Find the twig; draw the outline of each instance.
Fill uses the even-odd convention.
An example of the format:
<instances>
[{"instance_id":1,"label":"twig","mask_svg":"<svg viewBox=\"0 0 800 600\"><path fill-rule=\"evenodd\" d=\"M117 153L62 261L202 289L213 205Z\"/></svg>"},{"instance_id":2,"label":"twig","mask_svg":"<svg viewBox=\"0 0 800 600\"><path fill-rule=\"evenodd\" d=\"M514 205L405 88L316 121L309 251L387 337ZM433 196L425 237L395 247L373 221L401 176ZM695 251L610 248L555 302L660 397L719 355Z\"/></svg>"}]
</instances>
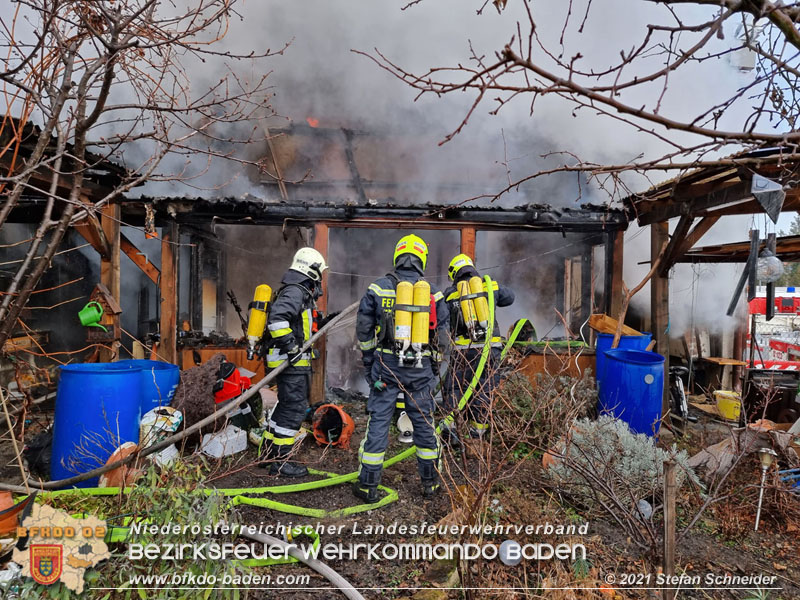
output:
<instances>
[{"instance_id":1,"label":"twig","mask_svg":"<svg viewBox=\"0 0 800 600\"><path fill-rule=\"evenodd\" d=\"M11 437L14 449L26 491L26 493L30 494L30 490L27 477L23 463L17 439L14 433L8 408L5 394L0 386L0 402L2 402L3 409Z\"/></svg>"}]
</instances>

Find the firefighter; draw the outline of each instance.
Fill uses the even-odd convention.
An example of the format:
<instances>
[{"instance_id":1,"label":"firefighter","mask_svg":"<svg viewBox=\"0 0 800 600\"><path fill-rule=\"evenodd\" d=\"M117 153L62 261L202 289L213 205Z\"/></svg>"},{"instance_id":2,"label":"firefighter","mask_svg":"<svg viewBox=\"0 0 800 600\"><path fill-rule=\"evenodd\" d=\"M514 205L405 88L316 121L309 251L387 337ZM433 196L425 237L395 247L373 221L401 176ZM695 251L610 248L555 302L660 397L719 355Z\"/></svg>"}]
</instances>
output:
<instances>
[{"instance_id":1,"label":"firefighter","mask_svg":"<svg viewBox=\"0 0 800 600\"><path fill-rule=\"evenodd\" d=\"M423 280L429 248L417 235L409 235L399 239L394 252L394 271L371 284L361 301L357 317L357 334L370 393L367 407L369 418L366 435L359 450L360 469L358 478L353 485L354 496L370 504L379 500L377 487L380 483L388 437L398 395L402 391L405 396L405 409L413 425L413 436L424 498L433 496L439 488L438 466L440 450L433 419L434 403L432 392L435 378L431 354L435 351L443 352L448 341L449 314L443 294ZM413 304L403 299L413 283ZM405 320L410 311L414 329L406 329ZM428 330L433 321L430 311L434 312L436 324L433 331ZM419 322L425 321L425 331L416 327Z\"/></svg>"},{"instance_id":2,"label":"firefighter","mask_svg":"<svg viewBox=\"0 0 800 600\"><path fill-rule=\"evenodd\" d=\"M467 409L470 437L482 438L489 428L489 412L492 394L500 379L499 367L502 343L496 318L490 329L488 321L488 286L480 277L470 257L465 254L459 254L453 258L448 267L448 275L452 283L445 292L445 297L450 313L450 324L453 337L453 344L445 396L445 409L452 410L471 382L479 363L486 336L490 335L491 348L489 358L470 400ZM490 281L496 307L506 307L513 303L515 297L513 291L495 281ZM459 444L452 427L453 419L446 419L442 427L442 438L454 446Z\"/></svg>"},{"instance_id":3,"label":"firefighter","mask_svg":"<svg viewBox=\"0 0 800 600\"><path fill-rule=\"evenodd\" d=\"M277 378L278 400L264 434L266 462L261 465L270 470L270 474L288 477L303 477L309 473L306 467L288 459L306 412L309 400L311 373L311 351L300 353L301 347L311 338L316 300L321 294L322 273L328 268L322 255L316 249L305 247L297 251L289 268L281 282L281 286L271 307L267 321L267 330L269 334L269 348L266 358L267 368L276 368L287 360L291 363Z\"/></svg>"}]
</instances>

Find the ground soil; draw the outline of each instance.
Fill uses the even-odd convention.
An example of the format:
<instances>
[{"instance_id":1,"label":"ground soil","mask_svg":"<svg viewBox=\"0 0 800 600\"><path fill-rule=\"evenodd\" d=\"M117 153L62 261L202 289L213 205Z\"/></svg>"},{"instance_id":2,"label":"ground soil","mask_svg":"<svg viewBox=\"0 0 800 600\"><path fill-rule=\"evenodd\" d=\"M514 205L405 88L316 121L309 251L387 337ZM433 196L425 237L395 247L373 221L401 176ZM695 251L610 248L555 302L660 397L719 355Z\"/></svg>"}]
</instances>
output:
<instances>
[{"instance_id":1,"label":"ground soil","mask_svg":"<svg viewBox=\"0 0 800 600\"><path fill-rule=\"evenodd\" d=\"M586 564L527 561L516 567L503 566L499 561L475 562L462 575L470 585L481 588L472 598L660 598L656 592L620 589L619 585L600 590L608 573L657 574L660 565L658 555L636 546L605 513L585 511L539 485L542 464L534 455L517 467L514 476L493 489L487 515L490 522L510 524L571 523L589 522L589 534L584 537L517 536L519 543L578 540L588 548ZM677 571L690 574L774 575L781 590L762 596L773 600L800 598L800 517L800 500L787 494L767 494L759 533L752 532L757 494L752 485L747 490L709 509L677 546ZM240 504L235 509L237 521L258 525L262 523L344 525L343 535L323 535L324 543L346 542L393 543L402 540L394 535L365 535L356 540L350 533L356 524L362 530L371 524L439 522L464 504L455 488L430 500L422 500L415 461L412 457L384 471L384 484L398 491L399 500L387 506L348 517L326 519L308 518ZM429 564L423 561L332 560L326 562L370 598L409 598L420 588L430 588ZM344 406L357 425L349 450L319 447L310 437L300 447L297 459L312 468L344 474L358 469L357 450L367 423L362 402L353 401ZM207 484L220 488L253 488L288 483L283 479L274 477L258 466L254 448L245 453L211 464ZM254 568L259 573L278 575L311 575L310 583L295 591L253 590L248 598L337 598L335 591L309 588L329 588L329 582L303 565ZM269 497L288 503L330 510L358 504L347 484L313 491ZM661 444L677 443L691 452L724 439L729 426L702 415L684 438L673 440L668 431L661 435ZM9 444L0 444L0 479L13 484L21 481ZM760 598L751 591L684 591L677 598ZM49 423L52 406L41 406L28 424L28 436L34 435ZM757 483L758 466L744 463L738 476L745 483ZM406 450L394 430L387 456ZM539 587L588 587L586 591L534 591ZM466 464L473 476L479 468L479 460L467 453ZM527 587L527 592L503 590L489 591L487 588ZM465 597L460 591L443 592L449 598ZM434 541L428 535L401 541ZM679 513L684 526L689 515L688 511ZM487 538L483 541L498 542L505 538Z\"/></svg>"},{"instance_id":2,"label":"ground soil","mask_svg":"<svg viewBox=\"0 0 800 600\"><path fill-rule=\"evenodd\" d=\"M677 572L705 577L706 573L739 575L752 574L774 575L781 590L768 595L771 600L800 598L800 547L798 543L798 520L781 518L781 507L765 505L761 531L754 534L755 496L734 507L738 518L737 527L725 526L726 511L710 510L677 547ZM602 586L605 573L653 574L660 571L660 558L634 545L604 513L581 514L573 507L553 501L553 494L536 484L540 477L539 461L531 459L493 493L494 506L499 506L498 522L523 524L544 522L563 523L587 520L590 524L588 538L580 541L586 544L590 571L584 580L588 588ZM422 500L414 459L408 459L385 471L384 484L399 491L399 500L385 507L357 515L330 519L305 518L254 507L237 507L242 523L300 523L345 525L344 532L351 532L356 521L361 530L369 524L436 522L448 516L459 503L455 490L431 500ZM327 563L359 588L382 588L362 591L367 598L410 598L418 587L431 587L426 575L429 565L423 562L380 562L341 560ZM525 585L534 590L536 579L576 586L582 581L571 572L552 573L545 564L529 564L527 572L521 567L505 567L494 560L491 564L476 564L470 574L476 587ZM297 458L311 467L343 474L357 469L356 451L366 424L362 404L345 406L357 424L351 450L323 449L306 440ZM681 439L674 440L669 430L662 434L660 443L670 445L673 441L690 451L716 443L726 437L729 425L702 416ZM311 492L281 495L280 501L334 510L357 503L346 484ZM284 481L264 474L264 470L252 465L212 482L217 487L255 487L278 484ZM616 588L610 591L546 592L526 597L567 598L658 598L660 593ZM753 598L751 591L682 591L677 598ZM325 542L399 542L396 536L372 535L357 539L350 535L325 535ZM493 593L483 590L473 597L522 598L525 594L502 591ZM299 599L323 597L322 592L300 590L279 595ZM393 437L387 457L407 448ZM304 566L277 567L284 573L306 573ZM260 591L256 598L278 598L274 592ZM317 576L311 581L322 588L329 584ZM477 460L467 453L467 464L477 469ZM449 592L451 598L463 597L461 592ZM542 541L534 536L527 541ZM432 541L421 536L418 541Z\"/></svg>"}]
</instances>

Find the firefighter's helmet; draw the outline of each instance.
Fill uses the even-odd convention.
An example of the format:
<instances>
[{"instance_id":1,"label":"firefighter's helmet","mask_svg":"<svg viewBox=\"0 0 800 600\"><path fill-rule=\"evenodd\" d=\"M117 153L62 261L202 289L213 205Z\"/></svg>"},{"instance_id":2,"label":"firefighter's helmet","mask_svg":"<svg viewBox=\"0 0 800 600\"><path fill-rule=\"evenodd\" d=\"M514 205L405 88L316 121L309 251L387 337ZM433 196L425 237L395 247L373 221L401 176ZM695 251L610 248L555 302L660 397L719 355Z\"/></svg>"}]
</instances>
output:
<instances>
[{"instance_id":1,"label":"firefighter's helmet","mask_svg":"<svg viewBox=\"0 0 800 600\"><path fill-rule=\"evenodd\" d=\"M411 254L417 257L421 260L423 271L427 264L428 248L427 244L418 236L412 234L403 237L399 240L396 246L392 263L396 265L399 257L404 254Z\"/></svg>"},{"instance_id":2,"label":"firefighter's helmet","mask_svg":"<svg viewBox=\"0 0 800 600\"><path fill-rule=\"evenodd\" d=\"M461 269L468 266L474 268L474 264L471 258L465 254L459 254L452 259L448 268L448 275L451 281L455 280L458 273Z\"/></svg>"},{"instance_id":3,"label":"firefighter's helmet","mask_svg":"<svg viewBox=\"0 0 800 600\"><path fill-rule=\"evenodd\" d=\"M307 247L298 250L295 254L290 269L299 272L315 281L320 281L323 273L328 267L322 254L313 248Z\"/></svg>"}]
</instances>

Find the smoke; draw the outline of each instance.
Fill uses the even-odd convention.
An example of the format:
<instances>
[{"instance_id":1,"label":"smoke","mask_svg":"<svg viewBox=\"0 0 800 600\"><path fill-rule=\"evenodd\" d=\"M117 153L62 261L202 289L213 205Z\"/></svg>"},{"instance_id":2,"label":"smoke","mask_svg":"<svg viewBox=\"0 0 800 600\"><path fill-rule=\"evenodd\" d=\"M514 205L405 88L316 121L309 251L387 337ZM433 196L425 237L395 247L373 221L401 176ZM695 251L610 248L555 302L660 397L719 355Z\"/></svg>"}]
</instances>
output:
<instances>
[{"instance_id":1,"label":"smoke","mask_svg":"<svg viewBox=\"0 0 800 600\"><path fill-rule=\"evenodd\" d=\"M511 2L500 15L492 7L476 15L479 4L457 0L427 0L401 11L406 2L356 1L338 4L323 0L290 3L268 0L240 5L241 21L234 23L223 44L233 53L290 45L284 53L268 61L276 117L266 120L272 129L311 121L321 127L343 127L380 134L382 143L357 163L368 175L378 171L384 179L431 184L472 183L481 190L497 192L513 180L569 160L566 155L542 156L564 151L598 163L622 164L643 156L657 156L667 145L633 128L587 110L578 111L558 97L545 97L532 106L523 95L499 108L495 98L487 98L470 116L466 128L449 142L439 145L467 115L476 96L472 92L417 96L417 92L353 49L375 56L377 50L395 64L416 74L434 67L468 65L471 53L491 64L497 52L516 35L519 21L524 35L527 20L522 2ZM619 60L619 54L637 44L648 23L658 22L664 7L615 0L593 6L581 35L573 21L563 41L562 57L581 55L580 68L602 70ZM671 75L669 90L665 93L656 85L622 93L621 100L651 104L660 96L662 114L693 115L703 106L733 95L742 82L740 74L721 60L686 65ZM198 176L190 183L208 196L251 194L266 199L277 199L277 188L259 185L258 172L222 159L190 166ZM501 202L509 206L537 202L563 206L580 201L608 201L607 193L585 183L582 175L566 174L539 179L504 197ZM586 2L569 3L537 3L534 8L538 34L544 43L556 48L568 11L582 16ZM192 85L205 87L216 80L215 65L221 69L222 61L212 60L189 66ZM707 19L714 9L681 6L680 14L692 22ZM147 193L180 194L180 183L151 186ZM652 55L637 68L644 69L662 65L665 57ZM635 190L647 187L651 182L631 175L626 180ZM241 80L254 79L253 65L239 65ZM183 157L164 164L172 170L186 169ZM240 124L239 138L253 132L251 124ZM540 51L534 54L545 64L551 63ZM686 136L670 132L672 138L686 141ZM269 153L264 142L258 147L262 155ZM713 42L723 47L728 41Z\"/></svg>"},{"instance_id":2,"label":"smoke","mask_svg":"<svg viewBox=\"0 0 800 600\"><path fill-rule=\"evenodd\" d=\"M522 2L511 2L501 15L490 9L476 15L477 4L454 0L426 0L404 11L404 1L331 3L325 0L288 3L269 0L243 5L243 19L235 25L225 42L234 52L252 49L255 40L266 40L273 49L288 41L287 52L271 61L272 108L280 115L267 120L272 129L309 122L322 128L345 127L375 135L354 140L356 161L364 179L427 183L432 188L462 181L496 192L516 178L559 163L563 157L541 158L547 153L568 152L597 163L618 164L664 152L666 146L650 136L586 110L577 111L557 97L543 98L533 107L520 97L490 115L497 105L491 98L473 112L465 129L446 144L438 144L461 124L475 97L469 93L417 97L417 92L353 50L382 55L410 72L421 73L433 67L466 64L471 53L490 61L526 21ZM524 244L494 233L478 239L479 267L497 266L492 275L518 289L518 301L508 315L532 317L541 335L556 326L554 281L556 264L564 259L559 235L524 234ZM658 21L664 7L618 0L594 4L581 34L570 26L563 42L562 57L582 55L581 68L605 69L638 42L646 24ZM671 272L672 315L671 332L676 335L692 324L726 328L733 321L723 317L740 267L719 265L679 265ZM623 93L622 100L650 104L660 96L662 114L685 116L697 114L701 108L733 95L747 77L721 59L685 65L672 74L666 93L657 85ZM541 178L502 199L506 207L533 202L562 206L581 201L608 201L608 195L576 174ZM260 185L258 175L238 167L214 165L206 171L214 195L235 195L246 192L265 199L276 199L276 187ZM380 234L352 233L342 254L335 236L331 237L331 263L334 271L375 275L378 253L363 255L348 250L354 247L380 248ZM544 44L557 48L568 9L582 16L586 2L538 3L534 7L538 33ZM649 233L634 226L626 233L625 279L630 287L639 282L650 266L637 264L649 258ZM748 218L722 220L702 239L702 244L734 241L747 238ZM353 276L331 275L331 290L346 290L331 303L354 301L370 280ZM349 174L324 163L324 151L305 158L313 176L333 173L347 179ZM690 22L704 22L713 12L714 8L679 7L680 15ZM733 107L718 126L736 128L743 109ZM649 314L649 285L634 300L633 307ZM654 182L627 175L626 182L633 190L643 190ZM208 84L215 72L206 64L192 81ZM652 55L639 69L663 64L664 56ZM723 39L712 42L711 49L725 49L731 42ZM688 137L671 131L670 138L686 142ZM431 197L421 193L417 201L431 201ZM181 185L175 184L169 193L177 193ZM265 143L258 150L269 155ZM452 243L445 255L455 252Z\"/></svg>"},{"instance_id":3,"label":"smoke","mask_svg":"<svg viewBox=\"0 0 800 600\"><path fill-rule=\"evenodd\" d=\"M274 0L252 0L236 7L242 17L233 21L220 49L244 53L289 45L284 53L269 60L231 64L223 58L185 59L190 83L196 92L214 85L229 66L244 84L254 82L268 70L273 94L263 112L271 130L312 120L322 128L347 128L376 134L354 139L356 162L365 179L421 183L418 202L432 201L429 190L461 182L495 193L515 179L561 163L564 155L542 156L564 151L598 163L622 164L640 157L658 156L667 146L648 135L588 110L576 110L558 97L546 97L533 106L522 96L501 107L490 97L470 115L466 128L446 144L439 144L460 125L475 98L471 92L417 97L417 92L353 50L375 54L375 49L406 70L420 74L433 67L467 64L472 52L489 62L527 20L522 2L510 2L500 15L490 5L481 16L475 13L481 1L427 0L401 11L407 0L377 2L373 0L281 2ZM492 275L518 289L518 302L507 315L532 316L540 334L553 327L554 266L565 257L557 251L537 258L565 243L553 236L525 233L525 244L493 235L478 240L479 267L499 266ZM571 26L563 41L562 57L581 55L580 68L603 70L638 43L647 23L655 23L666 9L654 3L608 0L594 3L581 35ZM259 170L220 157L211 159L174 154L161 163L162 174L189 173L190 181L149 182L138 194L217 197L250 194L266 200L280 200L276 186L262 185ZM623 93L622 101L648 103L660 96L662 114L690 115L733 95L745 77L721 59L687 64L671 74L669 89L663 95L657 85ZM676 266L672 282L672 333L693 323L719 324L736 279L736 267L692 267ZM540 203L562 206L581 201L608 201L607 193L577 174L542 177L501 199L505 206ZM341 248L331 235L331 269L343 273L380 274L391 267L386 233L357 233ZM585 1L534 3L537 31L544 44L557 48L567 12L583 16ZM260 123L244 121L213 134L257 141L244 147L214 141L213 147L222 155L233 151L242 160L255 161L269 153ZM637 283L648 267L636 263L649 257L649 231L639 235L635 226L626 233L625 278L629 285ZM726 242L747 238L747 219L719 222L700 243ZM371 280L358 276L332 274L331 290L349 286L341 302L355 300ZM133 167L146 161L153 148L141 143L127 148L121 158ZM676 9L691 22L703 23L717 8L682 6ZM311 160L312 178L329 168L322 153ZM734 128L742 113L734 107L718 124ZM625 180L632 189L641 190L653 183L631 175ZM228 244L257 247L257 239L224 237ZM240 302L252 293L245 280L235 282ZM449 236L441 255L448 261L458 244ZM648 306L648 287L634 300L634 306ZM655 55L638 68L662 64L665 57ZM227 330L239 331L235 316L228 311ZM228 275L235 273L242 261L228 262ZM728 40L715 40L710 50L727 47ZM684 141L687 137L671 132L668 137ZM106 134L114 133L114 123L108 123ZM462 201L473 194L463 191Z\"/></svg>"}]
</instances>

